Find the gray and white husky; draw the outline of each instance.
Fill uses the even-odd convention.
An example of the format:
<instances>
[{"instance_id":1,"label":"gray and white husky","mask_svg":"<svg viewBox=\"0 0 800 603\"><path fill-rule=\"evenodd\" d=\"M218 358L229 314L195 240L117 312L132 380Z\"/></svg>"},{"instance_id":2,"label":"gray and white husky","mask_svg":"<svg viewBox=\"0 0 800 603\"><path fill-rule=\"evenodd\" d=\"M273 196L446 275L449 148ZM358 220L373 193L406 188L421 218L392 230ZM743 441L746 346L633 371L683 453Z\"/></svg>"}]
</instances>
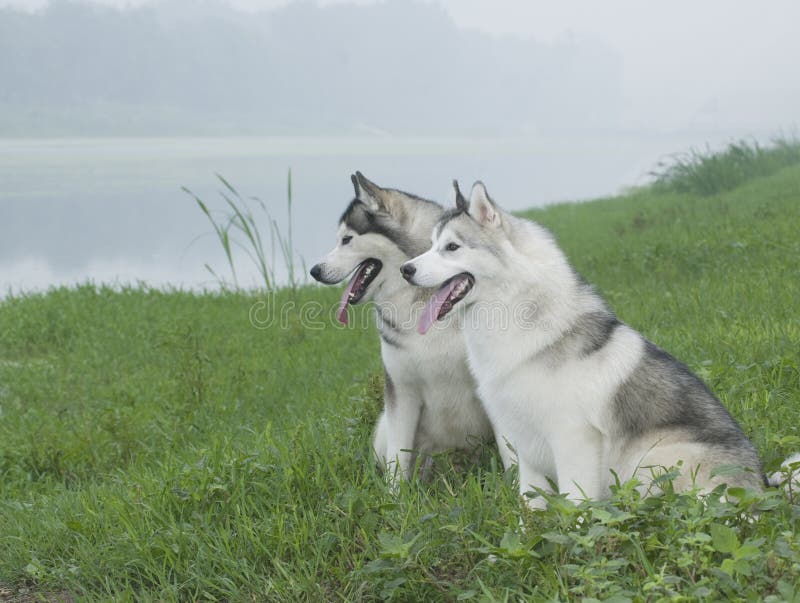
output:
<instances>
[{"instance_id":1,"label":"gray and white husky","mask_svg":"<svg viewBox=\"0 0 800 603\"><path fill-rule=\"evenodd\" d=\"M679 465L681 474L672 483L677 490L695 485L706 492L721 483L760 490L763 479L756 450L723 405L688 368L616 318L593 288L577 275L549 232L538 224L513 216L498 208L480 182L474 185L468 202L460 196L457 208L446 212L434 227L431 249L402 266L403 275L414 285L439 288L423 310L418 329L424 333L460 303L469 362L501 450L508 446L516 453L521 493L533 487L546 489L550 479L573 500L607 497L614 473L622 480L637 476L645 493L652 486L653 475ZM533 498L532 507L544 506L541 498ZM725 464L724 478L713 470ZM503 460L514 460L507 452Z\"/></svg>"},{"instance_id":2,"label":"gray and white husky","mask_svg":"<svg viewBox=\"0 0 800 603\"><path fill-rule=\"evenodd\" d=\"M384 408L376 426L373 445L377 460L396 485L397 478L409 478L415 466L417 454L423 455L454 448L465 449L477 447L483 439L491 439L491 427L476 393L476 386L467 366L465 344L457 327L438 330L433 337L423 338L415 329L420 308L431 292L408 286L398 269L405 262L429 247L431 229L444 211L440 205L401 191L381 188L357 172L351 177L356 195L343 213L336 236L336 245L310 272L315 279L326 284L337 284L352 275L343 293L338 312L340 322L347 323L347 305L370 300L374 301L376 325L381 339L381 352L384 370Z\"/></svg>"}]
</instances>

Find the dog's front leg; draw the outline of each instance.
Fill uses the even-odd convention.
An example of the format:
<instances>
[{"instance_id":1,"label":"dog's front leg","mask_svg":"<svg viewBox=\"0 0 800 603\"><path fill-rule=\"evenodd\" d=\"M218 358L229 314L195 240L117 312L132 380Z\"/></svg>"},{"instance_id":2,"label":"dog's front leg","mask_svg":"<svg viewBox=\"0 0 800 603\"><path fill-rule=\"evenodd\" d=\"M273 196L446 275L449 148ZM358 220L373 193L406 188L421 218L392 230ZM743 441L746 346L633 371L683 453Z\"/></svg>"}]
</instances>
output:
<instances>
[{"instance_id":1,"label":"dog's front leg","mask_svg":"<svg viewBox=\"0 0 800 603\"><path fill-rule=\"evenodd\" d=\"M544 509L546 506L546 499L539 495L531 497L525 497L526 493L538 489L549 491L550 487L547 478L544 473L530 463L523 460L519 464L519 484L520 494L531 509Z\"/></svg>"},{"instance_id":2,"label":"dog's front leg","mask_svg":"<svg viewBox=\"0 0 800 603\"><path fill-rule=\"evenodd\" d=\"M504 470L508 470L512 465L517 464L517 453L509 439L505 435L496 432L495 437L499 455L500 455Z\"/></svg>"},{"instance_id":3,"label":"dog's front leg","mask_svg":"<svg viewBox=\"0 0 800 603\"><path fill-rule=\"evenodd\" d=\"M600 465L602 461L602 436L597 430L587 425L560 434L553 445L559 491L567 494L569 499L577 503L585 499L597 499L603 497L605 493L601 491L601 470Z\"/></svg>"},{"instance_id":4,"label":"dog's front leg","mask_svg":"<svg viewBox=\"0 0 800 603\"><path fill-rule=\"evenodd\" d=\"M391 390L385 393L386 433L387 448L386 452L387 474L392 485L395 490L400 479L410 479L416 455L415 446L415 438L422 408L419 398L411 392L398 388L392 385Z\"/></svg>"},{"instance_id":5,"label":"dog's front leg","mask_svg":"<svg viewBox=\"0 0 800 603\"><path fill-rule=\"evenodd\" d=\"M375 427L373 435L373 455L380 471L386 471L387 445L387 420L385 409L380 415Z\"/></svg>"}]
</instances>

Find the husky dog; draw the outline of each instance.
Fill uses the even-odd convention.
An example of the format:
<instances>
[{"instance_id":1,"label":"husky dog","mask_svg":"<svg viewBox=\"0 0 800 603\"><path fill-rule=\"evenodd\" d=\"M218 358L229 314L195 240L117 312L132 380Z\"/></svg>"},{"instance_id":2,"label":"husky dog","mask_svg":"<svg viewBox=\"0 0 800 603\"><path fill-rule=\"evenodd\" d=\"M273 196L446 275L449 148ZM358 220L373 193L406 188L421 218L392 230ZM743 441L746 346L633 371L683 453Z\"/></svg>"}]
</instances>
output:
<instances>
[{"instance_id":1,"label":"husky dog","mask_svg":"<svg viewBox=\"0 0 800 603\"><path fill-rule=\"evenodd\" d=\"M465 309L463 320L469 362L501 450L508 445L517 455L521 493L532 487L546 489L550 479L573 500L607 497L614 473L622 480L637 476L643 493L653 486L651 479L666 468L680 466L680 474L673 482L674 489L687 489L694 484L706 492L721 483L755 489L762 487L759 459L753 446L717 398L689 369L630 327L620 322L592 287L577 275L549 232L537 224L505 213L491 200L482 182L475 183L468 202L457 195L457 208L446 212L433 229L432 249L402 266L403 276L414 285L439 288L423 310L418 327L423 334L460 302ZM715 474L714 468L726 464L725 477ZM529 503L536 508L545 505L540 497Z\"/></svg>"},{"instance_id":2,"label":"husky dog","mask_svg":"<svg viewBox=\"0 0 800 603\"><path fill-rule=\"evenodd\" d=\"M398 477L410 478L419 453L423 462L431 453L454 448L474 448L484 439L492 439L491 426L477 396L475 383L467 367L465 345L460 332L454 327L438 331L433 337L423 338L415 329L418 312L431 292L411 287L401 278L399 266L428 248L432 228L444 211L439 204L396 190L381 188L357 172L351 177L356 194L340 219L336 245L310 272L316 280L326 284L337 284L352 274L340 301L337 317L340 322L347 323L347 306L371 299L375 304L375 318L380 338L385 381L384 408L375 429L373 447L379 464L395 485Z\"/></svg>"}]
</instances>

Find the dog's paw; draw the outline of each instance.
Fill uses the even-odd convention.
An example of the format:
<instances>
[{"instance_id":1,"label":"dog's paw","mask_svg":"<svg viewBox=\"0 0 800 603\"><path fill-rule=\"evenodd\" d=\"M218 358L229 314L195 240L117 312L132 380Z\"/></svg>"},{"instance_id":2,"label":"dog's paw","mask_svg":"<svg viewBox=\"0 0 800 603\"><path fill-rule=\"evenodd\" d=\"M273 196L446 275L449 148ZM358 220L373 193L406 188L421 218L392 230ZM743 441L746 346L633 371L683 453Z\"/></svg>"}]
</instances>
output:
<instances>
[{"instance_id":1,"label":"dog's paw","mask_svg":"<svg viewBox=\"0 0 800 603\"><path fill-rule=\"evenodd\" d=\"M767 476L767 481L770 486L777 487L782 487L790 496L800 492L800 453L795 453L782 462L780 470L773 473Z\"/></svg>"}]
</instances>

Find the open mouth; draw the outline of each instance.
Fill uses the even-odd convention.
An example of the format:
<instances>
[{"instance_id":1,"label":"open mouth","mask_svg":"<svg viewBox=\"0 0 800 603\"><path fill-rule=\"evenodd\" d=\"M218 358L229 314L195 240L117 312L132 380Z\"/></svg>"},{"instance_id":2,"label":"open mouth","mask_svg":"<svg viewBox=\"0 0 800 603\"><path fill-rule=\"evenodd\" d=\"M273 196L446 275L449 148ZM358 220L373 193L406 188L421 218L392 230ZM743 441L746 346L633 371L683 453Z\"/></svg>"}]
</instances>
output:
<instances>
[{"instance_id":1,"label":"open mouth","mask_svg":"<svg viewBox=\"0 0 800 603\"><path fill-rule=\"evenodd\" d=\"M474 285L474 277L468 273L461 273L451 278L443 284L429 300L423 309L417 328L419 334L425 334L436 320L440 320L452 310L454 306L464 298Z\"/></svg>"},{"instance_id":2,"label":"open mouth","mask_svg":"<svg viewBox=\"0 0 800 603\"><path fill-rule=\"evenodd\" d=\"M382 262L376 259L371 258L362 262L356 269L353 276L344 291L340 301L337 316L340 323L344 324L348 324L347 305L357 303L362 299L371 283L379 273L382 268Z\"/></svg>"}]
</instances>

